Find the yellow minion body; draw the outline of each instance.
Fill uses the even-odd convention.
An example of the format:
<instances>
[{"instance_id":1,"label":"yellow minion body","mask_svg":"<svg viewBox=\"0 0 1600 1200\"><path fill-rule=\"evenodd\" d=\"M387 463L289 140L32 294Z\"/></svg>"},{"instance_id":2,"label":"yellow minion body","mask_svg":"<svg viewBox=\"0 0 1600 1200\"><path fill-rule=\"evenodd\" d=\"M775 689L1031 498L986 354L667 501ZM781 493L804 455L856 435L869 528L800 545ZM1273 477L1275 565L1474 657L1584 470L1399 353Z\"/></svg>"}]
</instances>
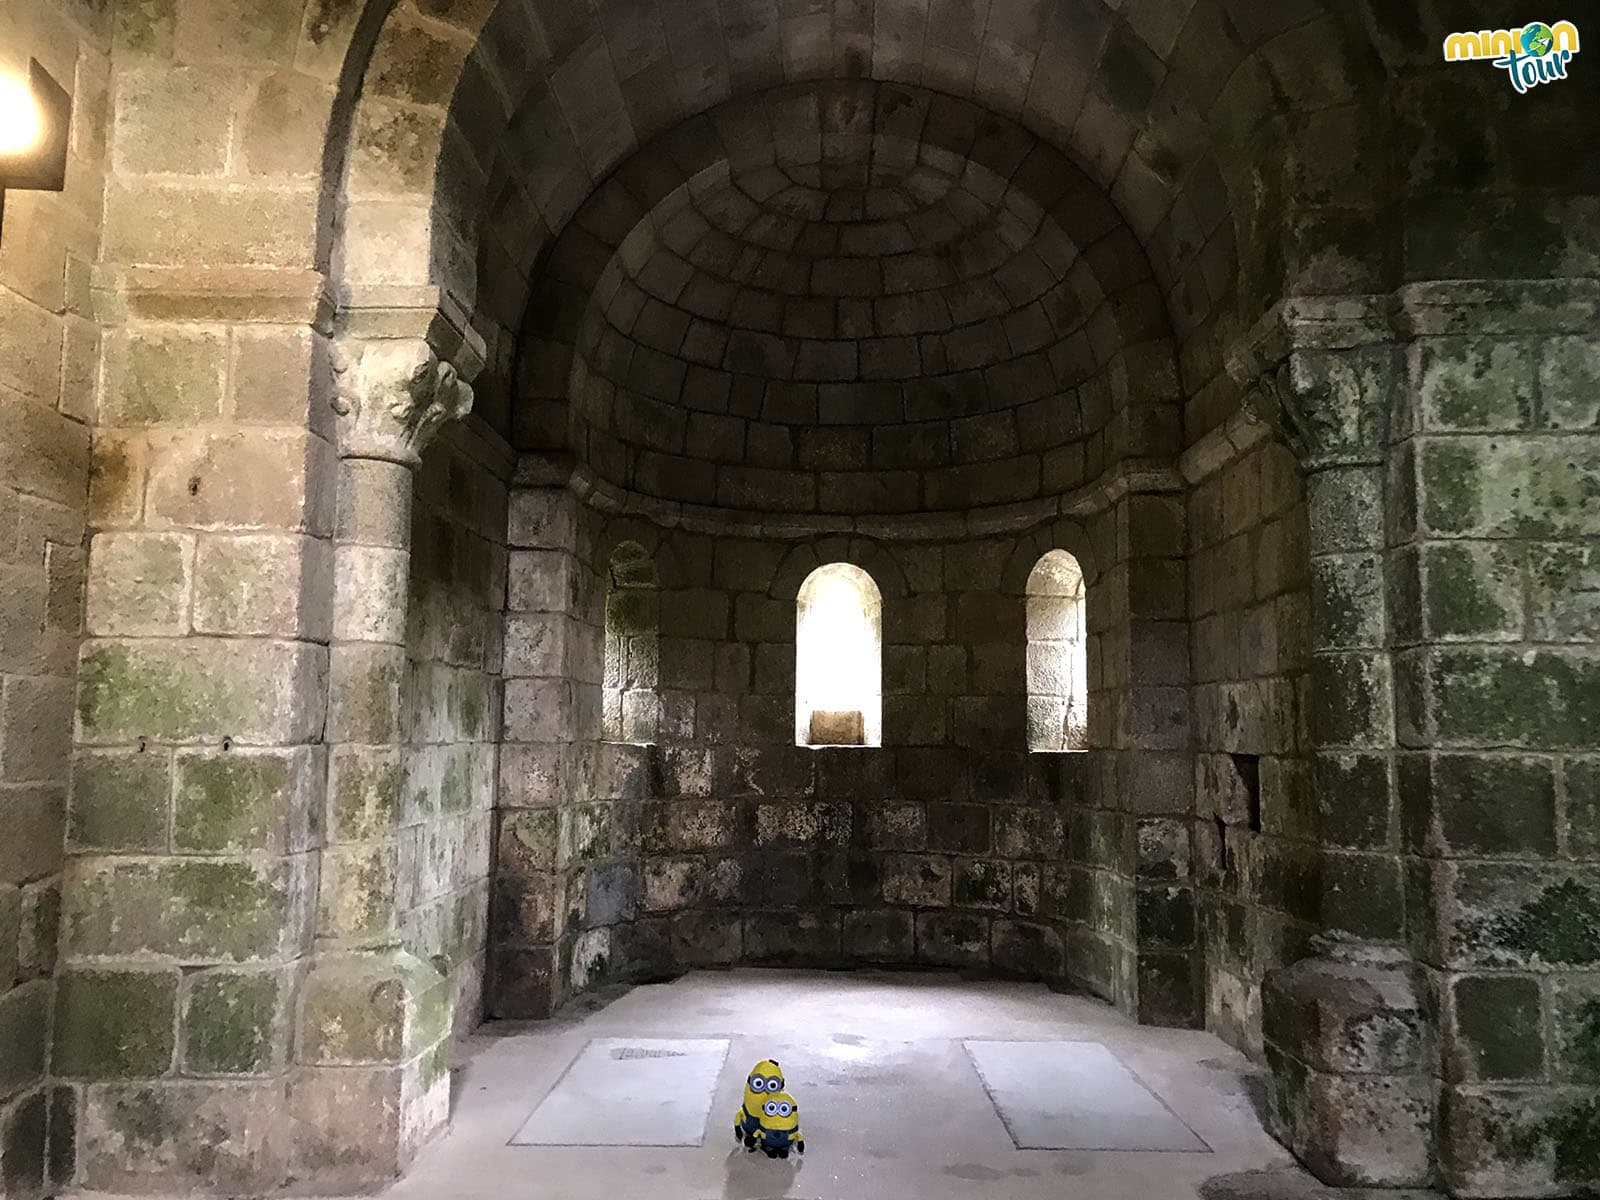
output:
<instances>
[{"instance_id":1,"label":"yellow minion body","mask_svg":"<svg viewBox=\"0 0 1600 1200\"><path fill-rule=\"evenodd\" d=\"M765 1059L755 1064L746 1078L742 1107L736 1115L734 1126L735 1139L744 1143L747 1150L754 1150L759 1132L764 1106L768 1098L782 1092L784 1085L782 1070L776 1060Z\"/></svg>"},{"instance_id":2,"label":"yellow minion body","mask_svg":"<svg viewBox=\"0 0 1600 1200\"><path fill-rule=\"evenodd\" d=\"M804 1138L799 1126L797 1102L787 1092L781 1091L774 1095L768 1094L761 1108L757 1146L771 1158L788 1158L791 1147L804 1155Z\"/></svg>"}]
</instances>

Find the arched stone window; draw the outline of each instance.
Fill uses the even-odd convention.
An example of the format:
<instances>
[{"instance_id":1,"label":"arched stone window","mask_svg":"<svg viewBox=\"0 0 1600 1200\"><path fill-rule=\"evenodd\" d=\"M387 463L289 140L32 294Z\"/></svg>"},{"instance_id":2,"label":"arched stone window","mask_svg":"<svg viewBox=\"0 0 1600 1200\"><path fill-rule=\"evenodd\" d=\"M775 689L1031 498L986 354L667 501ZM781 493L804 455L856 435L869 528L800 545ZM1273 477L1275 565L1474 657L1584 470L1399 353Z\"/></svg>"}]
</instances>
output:
<instances>
[{"instance_id":1,"label":"arched stone window","mask_svg":"<svg viewBox=\"0 0 1600 1200\"><path fill-rule=\"evenodd\" d=\"M1027 587L1027 625L1028 731L1030 750L1055 752L1087 750L1087 648L1084 581L1080 566L1072 554L1054 549L1043 555L1029 576Z\"/></svg>"},{"instance_id":2,"label":"arched stone window","mask_svg":"<svg viewBox=\"0 0 1600 1200\"><path fill-rule=\"evenodd\" d=\"M619 544L611 555L607 576L604 617L603 738L613 742L654 743L660 722L660 699L657 691L659 668L659 591L655 565L643 547L632 541Z\"/></svg>"},{"instance_id":3,"label":"arched stone window","mask_svg":"<svg viewBox=\"0 0 1600 1200\"><path fill-rule=\"evenodd\" d=\"M866 571L845 562L821 566L809 575L800 589L797 604L796 674L796 744L816 746L882 745L882 603L879 589Z\"/></svg>"}]
</instances>

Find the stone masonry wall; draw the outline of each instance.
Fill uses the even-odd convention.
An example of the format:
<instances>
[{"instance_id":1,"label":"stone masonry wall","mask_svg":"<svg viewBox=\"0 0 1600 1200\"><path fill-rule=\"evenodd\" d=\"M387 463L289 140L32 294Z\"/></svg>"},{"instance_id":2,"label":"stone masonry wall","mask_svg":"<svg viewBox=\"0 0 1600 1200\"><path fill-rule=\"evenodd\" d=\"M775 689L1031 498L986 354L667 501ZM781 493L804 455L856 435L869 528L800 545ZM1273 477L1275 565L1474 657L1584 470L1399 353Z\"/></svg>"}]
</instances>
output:
<instances>
[{"instance_id":1,"label":"stone masonry wall","mask_svg":"<svg viewBox=\"0 0 1600 1200\"><path fill-rule=\"evenodd\" d=\"M801 542L664 530L634 518L602 518L561 488L519 489L512 494L505 751L502 757L491 1013L538 1016L588 984L733 963L952 967L1078 984L1134 1007L1142 974L1162 986L1162 955L1187 964L1194 938L1188 882L1190 778L1186 717L1169 753L1180 783L1162 789L1133 754L1090 753L1029 754L1025 729L1025 581L1042 553L1059 545L1082 555L1088 586L1090 745L1147 749L1130 714L1126 593L1096 592L1094 558L1116 556L1116 515L1095 519L1093 540L1069 524L1025 534L902 543L840 538ZM793 745L795 594L807 573L827 561L851 561L867 570L884 594L884 746L817 750ZM660 575L660 738L653 747L598 742L603 579L613 546L626 540L647 548ZM1141 638L1139 677L1160 678L1154 648ZM1136 887L1154 880L1151 903L1135 905ZM1169 994L1189 999L1183 966ZM1168 605L1181 618L1182 576Z\"/></svg>"},{"instance_id":2,"label":"stone masonry wall","mask_svg":"<svg viewBox=\"0 0 1600 1200\"><path fill-rule=\"evenodd\" d=\"M450 982L452 1023L459 1033L469 1032L481 1020L484 959L487 940L490 846L499 719L503 597L505 593L508 453L480 424L450 428L426 454L416 475L407 638L407 674L401 686L408 746L404 800L407 817L398 858L399 923L409 951L434 965Z\"/></svg>"},{"instance_id":3,"label":"stone masonry wall","mask_svg":"<svg viewBox=\"0 0 1600 1200\"><path fill-rule=\"evenodd\" d=\"M105 4L37 3L7 5L0 13L0 70L26 76L29 58L36 58L75 99L66 188L62 193L7 191L0 243L0 831L0 1092L0 1198L31 1200L70 1172L74 1112L71 1092L45 1087L49 1056L76 653L82 627L89 447L99 335L91 313L89 270L98 255L104 167L109 28Z\"/></svg>"},{"instance_id":4,"label":"stone masonry wall","mask_svg":"<svg viewBox=\"0 0 1600 1200\"><path fill-rule=\"evenodd\" d=\"M1309 683L1311 606L1307 514L1301 481L1291 452L1274 440L1261 440L1195 481L1188 495L1189 579L1196 770L1196 853L1205 967L1208 1028L1258 1058L1261 1053L1261 981L1266 972L1301 957L1318 920L1317 878L1320 837L1356 815L1308 811L1311 798L1304 715Z\"/></svg>"},{"instance_id":5,"label":"stone masonry wall","mask_svg":"<svg viewBox=\"0 0 1600 1200\"><path fill-rule=\"evenodd\" d=\"M1600 1186L1600 767L1600 665L1596 661L1600 458L1600 348L1593 333L1600 300L1589 285L1478 284L1418 286L1406 298L1415 336L1407 349L1406 402L1396 413L1390 457L1390 582L1394 632L1400 787L1413 947L1425 976L1427 1002L1439 1015L1439 1171L1455 1196L1572 1195Z\"/></svg>"}]
</instances>

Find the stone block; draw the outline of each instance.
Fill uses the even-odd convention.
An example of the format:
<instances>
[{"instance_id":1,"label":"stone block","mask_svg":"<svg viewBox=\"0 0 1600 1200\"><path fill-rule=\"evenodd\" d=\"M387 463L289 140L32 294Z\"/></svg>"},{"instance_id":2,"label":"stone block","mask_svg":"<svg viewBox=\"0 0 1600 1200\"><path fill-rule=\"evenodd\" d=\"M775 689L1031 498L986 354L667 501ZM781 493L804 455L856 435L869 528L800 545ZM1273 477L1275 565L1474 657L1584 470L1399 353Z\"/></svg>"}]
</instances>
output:
<instances>
[{"instance_id":1,"label":"stone block","mask_svg":"<svg viewBox=\"0 0 1600 1200\"><path fill-rule=\"evenodd\" d=\"M199 425L216 421L221 414L228 369L226 335L222 330L132 326L106 339L99 420L108 426Z\"/></svg>"},{"instance_id":2,"label":"stone block","mask_svg":"<svg viewBox=\"0 0 1600 1200\"><path fill-rule=\"evenodd\" d=\"M1053 926L1041 923L996 918L992 928L992 964L995 971L1003 975L1032 980L1053 981L1063 979L1065 972L1066 952L1059 932Z\"/></svg>"},{"instance_id":3,"label":"stone block","mask_svg":"<svg viewBox=\"0 0 1600 1200\"><path fill-rule=\"evenodd\" d=\"M187 632L192 581L194 538L180 534L102 533L95 536L91 548L87 586L87 628L91 634L105 636L128 635L181 635Z\"/></svg>"},{"instance_id":4,"label":"stone block","mask_svg":"<svg viewBox=\"0 0 1600 1200\"><path fill-rule=\"evenodd\" d=\"M1525 622L1522 556L1516 548L1490 543L1458 543L1424 548L1422 596L1423 629L1430 639L1442 641L1508 641L1521 639Z\"/></svg>"},{"instance_id":5,"label":"stone block","mask_svg":"<svg viewBox=\"0 0 1600 1200\"><path fill-rule=\"evenodd\" d=\"M1433 929L1428 930L1441 947L1443 966L1459 969L1545 969L1555 966L1587 967L1600 961L1600 892L1580 868L1572 865L1525 863L1437 863L1432 866Z\"/></svg>"},{"instance_id":6,"label":"stone block","mask_svg":"<svg viewBox=\"0 0 1600 1200\"><path fill-rule=\"evenodd\" d=\"M191 638L172 642L89 642L81 654L79 674L78 727L80 740L89 744L132 741L140 737L174 740L228 737L241 744L291 744L307 741L321 730L327 667L326 649L301 643Z\"/></svg>"},{"instance_id":7,"label":"stone block","mask_svg":"<svg viewBox=\"0 0 1600 1200\"><path fill-rule=\"evenodd\" d=\"M244 430L220 433L184 432L151 436L150 470L145 516L150 525L209 530L262 531L298 531L324 538L331 529L334 471L332 446L310 433Z\"/></svg>"},{"instance_id":8,"label":"stone block","mask_svg":"<svg viewBox=\"0 0 1600 1200\"><path fill-rule=\"evenodd\" d=\"M1009 911L1012 906L1012 871L1010 863L1002 861L956 859L951 890L951 901L954 907Z\"/></svg>"},{"instance_id":9,"label":"stone block","mask_svg":"<svg viewBox=\"0 0 1600 1200\"><path fill-rule=\"evenodd\" d=\"M176 784L173 801L173 846L179 853L220 854L268 851L280 853L303 846L312 825L311 810L317 790L311 754L261 754L233 751L216 754L179 754L176 758Z\"/></svg>"},{"instance_id":10,"label":"stone block","mask_svg":"<svg viewBox=\"0 0 1600 1200\"><path fill-rule=\"evenodd\" d=\"M291 997L284 974L274 971L209 970L187 975L183 984L181 1068L188 1075L262 1075L276 1072L286 1060L289 1043Z\"/></svg>"},{"instance_id":11,"label":"stone block","mask_svg":"<svg viewBox=\"0 0 1600 1200\"><path fill-rule=\"evenodd\" d=\"M0 883L22 884L58 873L61 867L65 801L65 789L57 786L25 785L0 789L0 827L6 830L7 837L0 841Z\"/></svg>"},{"instance_id":12,"label":"stone block","mask_svg":"<svg viewBox=\"0 0 1600 1200\"><path fill-rule=\"evenodd\" d=\"M1264 1033L1267 1041L1311 1070L1329 1075L1406 1076L1421 1070L1428 1047L1428 1028L1413 981L1403 967L1383 962L1342 961L1325 958L1309 958L1269 974L1263 984Z\"/></svg>"},{"instance_id":13,"label":"stone block","mask_svg":"<svg viewBox=\"0 0 1600 1200\"><path fill-rule=\"evenodd\" d=\"M403 951L385 951L328 957L317 963L305 982L297 1043L302 1060L316 1066L354 1066L404 1061L437 1043L450 1029L449 988L435 968Z\"/></svg>"},{"instance_id":14,"label":"stone block","mask_svg":"<svg viewBox=\"0 0 1600 1200\"><path fill-rule=\"evenodd\" d=\"M127 958L145 956L188 962L237 962L276 958L302 950L310 890L303 863L292 860L257 865L243 861L209 860L104 860L78 863L64 892L63 950L67 955Z\"/></svg>"},{"instance_id":15,"label":"stone block","mask_svg":"<svg viewBox=\"0 0 1600 1200\"><path fill-rule=\"evenodd\" d=\"M694 912L674 915L671 925L671 938L675 962L683 966L724 966L743 960L744 930L740 913Z\"/></svg>"},{"instance_id":16,"label":"stone block","mask_svg":"<svg viewBox=\"0 0 1600 1200\"><path fill-rule=\"evenodd\" d=\"M9 1190L20 1196L41 1194L46 1185L48 1117L48 1099L43 1091L31 1094L5 1112L0 1121L0 1178Z\"/></svg>"},{"instance_id":17,"label":"stone block","mask_svg":"<svg viewBox=\"0 0 1600 1200\"><path fill-rule=\"evenodd\" d=\"M51 878L21 888L18 936L16 948L16 968L23 980L46 977L54 972L57 960L60 910L60 884Z\"/></svg>"},{"instance_id":18,"label":"stone block","mask_svg":"<svg viewBox=\"0 0 1600 1200\"><path fill-rule=\"evenodd\" d=\"M1600 727L1600 664L1579 654L1552 648L1518 651L1462 647L1433 650L1402 661L1408 676L1395 691L1407 705L1406 718L1417 731L1432 734L1443 748L1503 746L1536 749L1576 749L1594 744L1593 730Z\"/></svg>"},{"instance_id":19,"label":"stone block","mask_svg":"<svg viewBox=\"0 0 1600 1200\"><path fill-rule=\"evenodd\" d=\"M784 911L763 913L746 913L743 923L744 959L755 964L793 966L831 966L841 961L841 916L835 912Z\"/></svg>"},{"instance_id":20,"label":"stone block","mask_svg":"<svg viewBox=\"0 0 1600 1200\"><path fill-rule=\"evenodd\" d=\"M299 537L248 536L200 538L194 566L194 628L198 633L326 640L331 630L332 554L324 541ZM340 595L345 603L358 604L361 598L345 592ZM397 593L390 594L388 606L398 608Z\"/></svg>"},{"instance_id":21,"label":"stone block","mask_svg":"<svg viewBox=\"0 0 1600 1200\"><path fill-rule=\"evenodd\" d=\"M53 1071L65 1078L91 1080L161 1076L168 1072L173 1062L179 973L175 971L106 970L71 970L58 977L54 1030Z\"/></svg>"},{"instance_id":22,"label":"stone block","mask_svg":"<svg viewBox=\"0 0 1600 1200\"><path fill-rule=\"evenodd\" d=\"M1591 536L1600 526L1600 499L1589 496L1584 482L1594 476L1600 456L1595 439L1587 437L1526 435L1500 439L1474 438L1426 439L1419 444L1418 473L1422 518L1428 532L1441 536L1561 538Z\"/></svg>"},{"instance_id":23,"label":"stone block","mask_svg":"<svg viewBox=\"0 0 1600 1200\"><path fill-rule=\"evenodd\" d=\"M280 1187L286 1176L288 1141L284 1083L280 1080L257 1082L188 1082L172 1080L156 1084L103 1085L85 1089L78 1119L77 1179L84 1187L120 1193L150 1193L185 1187L199 1178L225 1194L258 1194Z\"/></svg>"},{"instance_id":24,"label":"stone block","mask_svg":"<svg viewBox=\"0 0 1600 1200\"><path fill-rule=\"evenodd\" d=\"M1269 1069L1268 1126L1320 1180L1336 1187L1426 1187L1433 1177L1429 1149L1432 1105L1428 1082L1419 1076L1351 1076L1327 1073L1302 1065L1269 1044L1266 1054Z\"/></svg>"},{"instance_id":25,"label":"stone block","mask_svg":"<svg viewBox=\"0 0 1600 1200\"><path fill-rule=\"evenodd\" d=\"M49 1008L53 994L48 981L35 981L0 994L0 1098L8 1098L40 1082L44 1073L46 1057L45 1030L49 1028Z\"/></svg>"},{"instance_id":26,"label":"stone block","mask_svg":"<svg viewBox=\"0 0 1600 1200\"><path fill-rule=\"evenodd\" d=\"M66 840L73 849L96 849L130 852L166 850L168 844L171 797L171 764L162 753L81 752L73 762Z\"/></svg>"},{"instance_id":27,"label":"stone block","mask_svg":"<svg viewBox=\"0 0 1600 1200\"><path fill-rule=\"evenodd\" d=\"M1446 1048L1446 1069L1455 1081L1540 1078L1544 1073L1545 1043L1539 981L1531 976L1460 976L1450 983L1451 1020Z\"/></svg>"},{"instance_id":28,"label":"stone block","mask_svg":"<svg viewBox=\"0 0 1600 1200\"><path fill-rule=\"evenodd\" d=\"M329 653L328 711L326 737L331 742L391 743L398 738L401 713L401 677L405 665L403 653L396 647L385 644L351 644L332 646Z\"/></svg>"},{"instance_id":29,"label":"stone block","mask_svg":"<svg viewBox=\"0 0 1600 1200\"><path fill-rule=\"evenodd\" d=\"M919 963L931 966L962 968L985 967L990 962L990 919L987 915L951 912L924 912L916 915L916 958Z\"/></svg>"},{"instance_id":30,"label":"stone block","mask_svg":"<svg viewBox=\"0 0 1600 1200\"><path fill-rule=\"evenodd\" d=\"M885 904L913 907L947 907L951 904L952 872L950 860L940 856L896 854L885 857L883 866L882 893Z\"/></svg>"},{"instance_id":31,"label":"stone block","mask_svg":"<svg viewBox=\"0 0 1600 1200\"><path fill-rule=\"evenodd\" d=\"M1535 386L1535 361L1529 342L1452 337L1423 339L1411 346L1410 367L1418 412L1424 430L1442 432L1513 431L1529 428L1533 421Z\"/></svg>"},{"instance_id":32,"label":"stone block","mask_svg":"<svg viewBox=\"0 0 1600 1200\"><path fill-rule=\"evenodd\" d=\"M1592 977L1576 976L1556 981L1553 994L1552 1030L1554 1038L1552 1056L1557 1074L1571 1081L1593 1085L1600 1084L1600 981Z\"/></svg>"},{"instance_id":33,"label":"stone block","mask_svg":"<svg viewBox=\"0 0 1600 1200\"><path fill-rule=\"evenodd\" d=\"M906 963L912 961L915 951L914 914L900 910L858 910L846 911L843 921L844 954L848 959L876 963Z\"/></svg>"},{"instance_id":34,"label":"stone block","mask_svg":"<svg viewBox=\"0 0 1600 1200\"><path fill-rule=\"evenodd\" d=\"M1600 1162L1594 1147L1595 1118L1600 1102L1592 1088L1553 1088L1534 1090L1524 1087L1489 1084L1448 1087L1440 1097L1439 1170L1444 1185L1452 1194L1481 1196L1580 1195L1600 1178Z\"/></svg>"},{"instance_id":35,"label":"stone block","mask_svg":"<svg viewBox=\"0 0 1600 1200\"><path fill-rule=\"evenodd\" d=\"M108 187L103 252L112 261L167 266L228 263L278 267L308 267L312 265L317 199L316 187L268 192L220 190L191 183L140 181L117 182Z\"/></svg>"},{"instance_id":36,"label":"stone block","mask_svg":"<svg viewBox=\"0 0 1600 1200\"><path fill-rule=\"evenodd\" d=\"M0 702L0 778L7 781L56 783L61 780L68 757L71 735L72 683L65 679L16 677L6 682Z\"/></svg>"},{"instance_id":37,"label":"stone block","mask_svg":"<svg viewBox=\"0 0 1600 1200\"><path fill-rule=\"evenodd\" d=\"M402 873L398 860L399 850L394 842L382 842L353 846L329 847L324 851L317 897L316 929L321 936L360 938L381 936L392 932L396 924L399 893L403 885L416 882L418 877Z\"/></svg>"}]
</instances>

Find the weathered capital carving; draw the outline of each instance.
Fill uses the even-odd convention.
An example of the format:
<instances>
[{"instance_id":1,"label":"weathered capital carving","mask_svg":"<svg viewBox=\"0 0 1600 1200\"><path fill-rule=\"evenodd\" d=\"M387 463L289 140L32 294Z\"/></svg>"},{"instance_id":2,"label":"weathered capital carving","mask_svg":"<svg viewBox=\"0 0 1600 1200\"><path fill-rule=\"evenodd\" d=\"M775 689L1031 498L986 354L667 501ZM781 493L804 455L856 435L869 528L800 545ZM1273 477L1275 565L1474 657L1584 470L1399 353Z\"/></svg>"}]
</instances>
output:
<instances>
[{"instance_id":1,"label":"weathered capital carving","mask_svg":"<svg viewBox=\"0 0 1600 1200\"><path fill-rule=\"evenodd\" d=\"M1390 416L1403 375L1403 361L1391 330L1389 305L1386 297L1300 298L1278 304L1227 352L1227 369L1243 390L1244 412L1268 425L1295 455L1303 470L1312 471L1335 465L1380 462L1388 442Z\"/></svg>"},{"instance_id":2,"label":"weathered capital carving","mask_svg":"<svg viewBox=\"0 0 1600 1200\"><path fill-rule=\"evenodd\" d=\"M445 361L421 338L336 344L333 367L336 377L334 407L339 416L339 447L342 457L377 459L415 467L420 461L420 454L445 422L466 416L473 406L473 391L450 363Z\"/></svg>"}]
</instances>

